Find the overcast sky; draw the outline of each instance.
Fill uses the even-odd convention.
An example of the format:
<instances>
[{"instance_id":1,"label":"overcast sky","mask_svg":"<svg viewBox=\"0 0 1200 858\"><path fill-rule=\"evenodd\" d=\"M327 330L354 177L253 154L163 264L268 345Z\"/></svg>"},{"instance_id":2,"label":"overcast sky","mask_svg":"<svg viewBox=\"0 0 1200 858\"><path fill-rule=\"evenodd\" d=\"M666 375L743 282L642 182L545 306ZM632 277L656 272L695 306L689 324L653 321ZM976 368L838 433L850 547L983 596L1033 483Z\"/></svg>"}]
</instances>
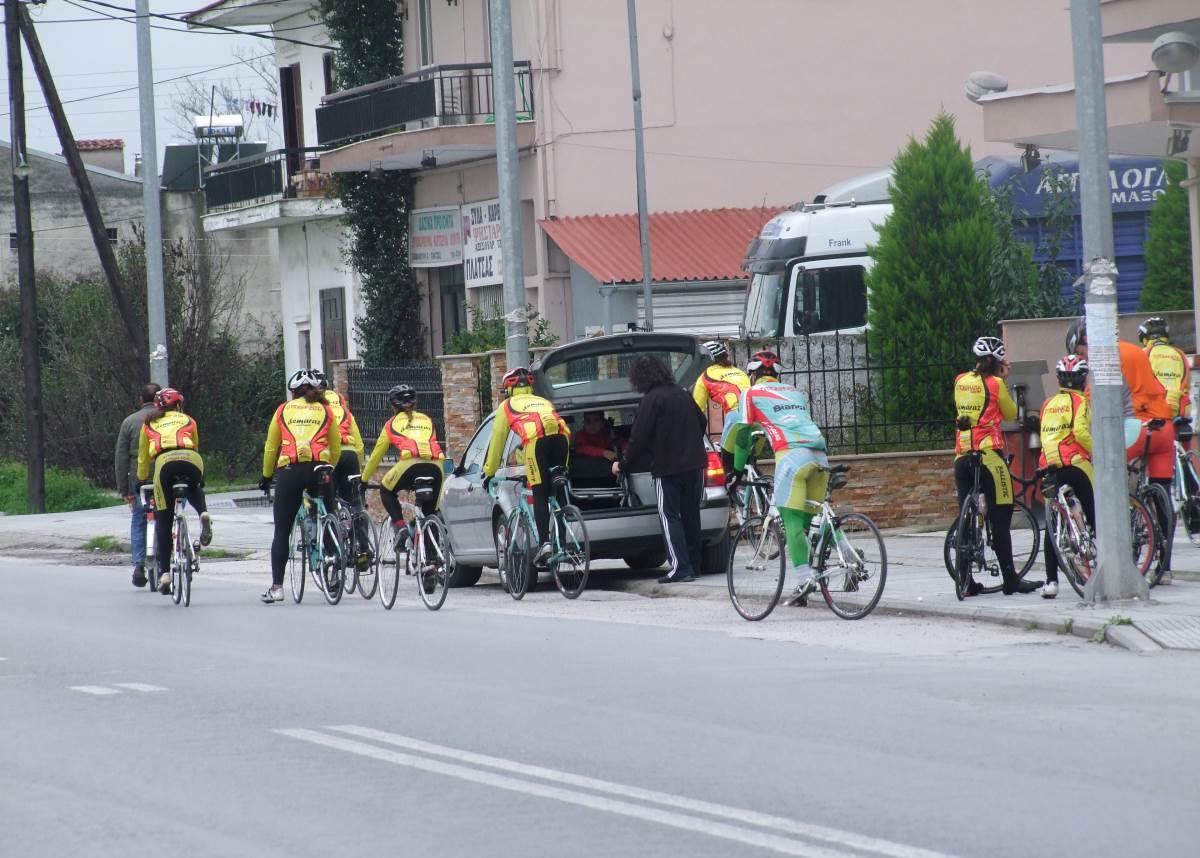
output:
<instances>
[{"instance_id":1,"label":"overcast sky","mask_svg":"<svg viewBox=\"0 0 1200 858\"><path fill-rule=\"evenodd\" d=\"M82 0L49 0L43 5L30 6L39 38L64 102L83 99L64 105L76 139L119 138L125 140L126 170L132 171L133 153L141 151L137 90L109 94L137 84L136 37L132 13L91 5ZM230 83L240 89L244 97L267 100L266 82L253 70L238 61L235 50L243 56L271 55L271 40L238 35L187 31L184 25L156 18L154 24L169 29L152 29L159 166L165 144L185 142L170 122L172 102L184 81L164 82L185 74L208 90L212 84ZM28 147L55 154L62 151L47 110L37 108L45 102L26 54L24 70ZM178 17L205 5L208 0L150 0L150 11ZM279 118L255 117L252 137L279 146ZM133 8L135 0L104 0L112 5ZM8 140L10 133L6 109L0 137ZM7 67L0 64L0 78L7 94ZM131 18L127 20L109 20L104 14ZM217 110L223 109L218 97Z\"/></svg>"}]
</instances>

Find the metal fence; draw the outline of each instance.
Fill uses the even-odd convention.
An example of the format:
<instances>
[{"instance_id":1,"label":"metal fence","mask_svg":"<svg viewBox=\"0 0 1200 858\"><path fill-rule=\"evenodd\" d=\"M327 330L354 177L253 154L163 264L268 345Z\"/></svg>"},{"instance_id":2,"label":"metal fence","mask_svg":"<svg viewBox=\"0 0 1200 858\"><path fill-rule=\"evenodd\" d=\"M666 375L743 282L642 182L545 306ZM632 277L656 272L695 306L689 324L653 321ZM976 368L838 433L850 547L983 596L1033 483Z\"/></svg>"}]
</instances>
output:
<instances>
[{"instance_id":1,"label":"metal fence","mask_svg":"<svg viewBox=\"0 0 1200 858\"><path fill-rule=\"evenodd\" d=\"M396 366L382 367L351 367L348 371L350 392L349 403L369 451L384 424L393 415L386 394L393 386L404 383L412 386L418 393L417 409L430 417L435 426L438 438L445 440L444 404L441 371L439 365L427 363L413 363Z\"/></svg>"},{"instance_id":2,"label":"metal fence","mask_svg":"<svg viewBox=\"0 0 1200 858\"><path fill-rule=\"evenodd\" d=\"M732 340L736 364L744 366L751 354L764 348L776 352L785 368L780 379L809 393L815 421L823 430L831 453L850 454L946 449L954 445L952 382L957 374L968 368L969 356L951 355L943 348L886 342L861 334L832 334L764 341Z\"/></svg>"},{"instance_id":3,"label":"metal fence","mask_svg":"<svg viewBox=\"0 0 1200 858\"><path fill-rule=\"evenodd\" d=\"M407 126L478 124L494 122L492 66L486 62L432 66L409 74L327 96L316 110L318 141L322 146L339 145L357 139L397 130L413 130ZM531 120L534 114L532 79L529 61L514 62L517 120Z\"/></svg>"}]
</instances>

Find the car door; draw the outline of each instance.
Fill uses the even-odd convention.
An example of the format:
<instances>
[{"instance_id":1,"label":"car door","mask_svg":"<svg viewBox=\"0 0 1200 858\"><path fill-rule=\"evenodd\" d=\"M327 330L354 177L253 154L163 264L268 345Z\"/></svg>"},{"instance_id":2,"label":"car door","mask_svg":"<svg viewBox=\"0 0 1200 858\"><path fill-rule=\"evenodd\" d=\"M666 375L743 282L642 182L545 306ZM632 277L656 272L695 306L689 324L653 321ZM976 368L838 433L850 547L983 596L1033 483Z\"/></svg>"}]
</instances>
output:
<instances>
[{"instance_id":1,"label":"car door","mask_svg":"<svg viewBox=\"0 0 1200 858\"><path fill-rule=\"evenodd\" d=\"M479 427L466 448L462 460L446 480L441 505L442 516L447 523L452 546L455 552L462 557L494 553L491 531L492 500L483 487L483 467L492 428L493 417L489 416Z\"/></svg>"}]
</instances>

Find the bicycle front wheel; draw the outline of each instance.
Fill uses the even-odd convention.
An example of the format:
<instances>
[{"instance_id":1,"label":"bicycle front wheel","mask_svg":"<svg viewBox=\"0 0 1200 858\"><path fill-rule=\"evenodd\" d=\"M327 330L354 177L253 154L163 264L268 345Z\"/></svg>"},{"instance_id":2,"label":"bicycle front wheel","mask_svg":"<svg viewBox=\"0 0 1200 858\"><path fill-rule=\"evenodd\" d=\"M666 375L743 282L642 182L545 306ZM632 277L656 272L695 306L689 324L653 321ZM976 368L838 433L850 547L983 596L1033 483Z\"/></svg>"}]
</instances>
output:
<instances>
[{"instance_id":1,"label":"bicycle front wheel","mask_svg":"<svg viewBox=\"0 0 1200 858\"><path fill-rule=\"evenodd\" d=\"M186 521L177 510L174 528L174 549L172 553L170 574L172 602L177 605L181 604L188 562L189 547L187 543L187 535Z\"/></svg>"},{"instance_id":2,"label":"bicycle front wheel","mask_svg":"<svg viewBox=\"0 0 1200 858\"><path fill-rule=\"evenodd\" d=\"M1174 513L1168 493L1162 485L1150 483L1142 491L1140 496L1153 517L1156 527L1155 562L1147 581L1151 587L1156 586L1161 580L1170 562L1171 546L1174 530Z\"/></svg>"},{"instance_id":3,"label":"bicycle front wheel","mask_svg":"<svg viewBox=\"0 0 1200 858\"><path fill-rule=\"evenodd\" d=\"M1019 578L1023 578L1032 567L1038 555L1041 542L1041 531L1034 514L1021 500L1014 500L1010 531L1013 554L1014 567Z\"/></svg>"},{"instance_id":4,"label":"bicycle front wheel","mask_svg":"<svg viewBox=\"0 0 1200 858\"><path fill-rule=\"evenodd\" d=\"M957 521L953 528L954 542L952 553L954 564L955 594L958 600L962 601L970 592L974 579L973 575L982 547L982 535L979 530L979 512L975 495L969 495L964 501Z\"/></svg>"},{"instance_id":5,"label":"bicycle front wheel","mask_svg":"<svg viewBox=\"0 0 1200 858\"><path fill-rule=\"evenodd\" d=\"M376 557L378 592L381 603L386 610L391 610L397 598L402 567L407 555L396 550L396 543L398 533L386 517L379 525L377 532L377 539L380 553Z\"/></svg>"},{"instance_id":6,"label":"bicycle front wheel","mask_svg":"<svg viewBox=\"0 0 1200 858\"><path fill-rule=\"evenodd\" d=\"M359 526L366 535L367 542L365 547L371 556L370 562L365 569L355 571L358 590L362 598L369 601L374 597L378 583L379 556L381 549L378 529L374 527L367 513L363 512L360 516Z\"/></svg>"},{"instance_id":7,"label":"bicycle front wheel","mask_svg":"<svg viewBox=\"0 0 1200 858\"><path fill-rule=\"evenodd\" d=\"M878 604L886 582L887 564L886 548L878 528L870 518L860 513L848 513L837 516L833 525L833 537L825 540L824 556L819 559L820 585L822 594L829 608L839 617L849 620L865 618Z\"/></svg>"},{"instance_id":8,"label":"bicycle front wheel","mask_svg":"<svg viewBox=\"0 0 1200 858\"><path fill-rule=\"evenodd\" d=\"M1189 450L1184 458L1181 478L1182 482L1181 490L1185 495L1180 512L1180 516L1185 524L1189 539L1193 545L1200 546L1200 454L1193 450Z\"/></svg>"},{"instance_id":9,"label":"bicycle front wheel","mask_svg":"<svg viewBox=\"0 0 1200 858\"><path fill-rule=\"evenodd\" d=\"M519 510L514 510L509 516L507 530L509 534L506 567L509 593L514 600L521 600L530 588L531 580L537 574L533 567L533 562L538 546L529 522Z\"/></svg>"},{"instance_id":10,"label":"bicycle front wheel","mask_svg":"<svg viewBox=\"0 0 1200 858\"><path fill-rule=\"evenodd\" d=\"M735 536L727 562L727 585L731 601L738 614L748 621L759 621L767 617L779 603L786 572L785 559L786 555L784 534L777 520L754 517L748 519Z\"/></svg>"},{"instance_id":11,"label":"bicycle front wheel","mask_svg":"<svg viewBox=\"0 0 1200 858\"><path fill-rule=\"evenodd\" d=\"M424 519L418 531L420 544L417 551L419 562L416 574L419 595L422 601L429 610L437 611L445 601L449 587L449 566L446 548L447 541L445 527L439 518L432 516Z\"/></svg>"},{"instance_id":12,"label":"bicycle front wheel","mask_svg":"<svg viewBox=\"0 0 1200 858\"><path fill-rule=\"evenodd\" d=\"M566 599L576 599L586 587L590 565L590 549L586 527L581 511L573 505L567 505L561 508L557 524L559 531L560 543L557 547L558 553L553 572L556 585Z\"/></svg>"},{"instance_id":13,"label":"bicycle front wheel","mask_svg":"<svg viewBox=\"0 0 1200 858\"><path fill-rule=\"evenodd\" d=\"M321 531L322 559L322 591L329 605L337 605L342 597L345 585L346 566L345 555L338 531L339 525L335 518L326 516Z\"/></svg>"}]
</instances>

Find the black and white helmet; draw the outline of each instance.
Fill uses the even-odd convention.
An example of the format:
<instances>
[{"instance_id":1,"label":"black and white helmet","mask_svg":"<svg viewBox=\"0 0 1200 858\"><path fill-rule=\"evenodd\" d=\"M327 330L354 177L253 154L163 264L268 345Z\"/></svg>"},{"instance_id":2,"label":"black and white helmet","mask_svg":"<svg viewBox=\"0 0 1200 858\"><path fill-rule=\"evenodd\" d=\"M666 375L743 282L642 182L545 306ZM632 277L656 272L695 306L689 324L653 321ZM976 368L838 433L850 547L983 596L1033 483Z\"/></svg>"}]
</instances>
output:
<instances>
[{"instance_id":1,"label":"black and white helmet","mask_svg":"<svg viewBox=\"0 0 1200 858\"><path fill-rule=\"evenodd\" d=\"M730 352L726 344L718 340L711 340L703 343L702 346L714 361L730 358Z\"/></svg>"},{"instance_id":2,"label":"black and white helmet","mask_svg":"<svg viewBox=\"0 0 1200 858\"><path fill-rule=\"evenodd\" d=\"M388 402L398 406L408 402L415 402L417 398L417 392L410 384L401 383L391 388L388 393Z\"/></svg>"},{"instance_id":3,"label":"black and white helmet","mask_svg":"<svg viewBox=\"0 0 1200 858\"><path fill-rule=\"evenodd\" d=\"M1159 338L1167 338L1169 335L1168 323L1164 318L1155 316L1147 319L1139 326L1137 333L1139 339L1143 344L1151 340Z\"/></svg>"},{"instance_id":4,"label":"black and white helmet","mask_svg":"<svg viewBox=\"0 0 1200 858\"><path fill-rule=\"evenodd\" d=\"M288 381L288 389L293 392L306 385L319 389L321 382L321 377L319 373L310 368L305 368L298 370L291 375Z\"/></svg>"},{"instance_id":5,"label":"black and white helmet","mask_svg":"<svg viewBox=\"0 0 1200 858\"><path fill-rule=\"evenodd\" d=\"M977 358L992 357L999 361L1005 359L1005 348L1003 342L999 338L988 336L982 336L977 339L974 344L972 349L973 353Z\"/></svg>"},{"instance_id":6,"label":"black and white helmet","mask_svg":"<svg viewBox=\"0 0 1200 858\"><path fill-rule=\"evenodd\" d=\"M1080 316L1070 324L1065 337L1065 345L1068 353L1075 353L1079 344L1087 344L1086 316Z\"/></svg>"}]
</instances>

